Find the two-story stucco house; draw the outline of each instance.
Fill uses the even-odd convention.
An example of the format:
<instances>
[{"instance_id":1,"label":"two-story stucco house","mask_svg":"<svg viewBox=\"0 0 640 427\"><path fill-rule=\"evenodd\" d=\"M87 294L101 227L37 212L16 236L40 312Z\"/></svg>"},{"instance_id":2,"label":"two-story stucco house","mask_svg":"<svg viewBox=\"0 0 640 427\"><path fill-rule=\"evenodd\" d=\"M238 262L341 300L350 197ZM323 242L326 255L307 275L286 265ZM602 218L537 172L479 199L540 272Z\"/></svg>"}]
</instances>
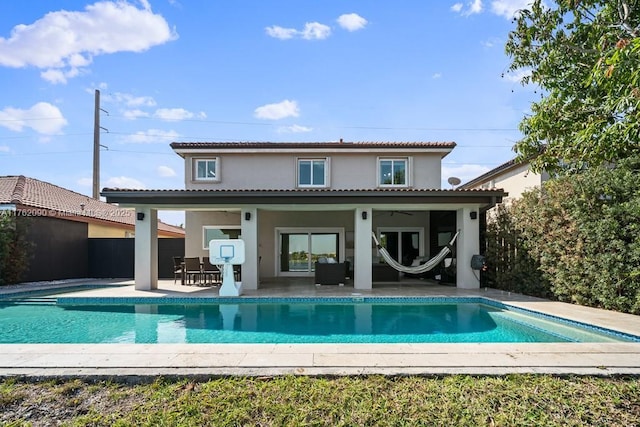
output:
<instances>
[{"instance_id":1,"label":"two-story stucco house","mask_svg":"<svg viewBox=\"0 0 640 427\"><path fill-rule=\"evenodd\" d=\"M454 142L263 142L231 143L225 142L171 143L173 150L184 159L185 188L178 190L149 190L105 189L101 192L109 202L137 209L135 282L138 289L154 289L157 285L156 244L155 227L158 209L186 210L185 255L205 257L210 239L242 237L245 244L245 262L242 266L242 283L245 290L258 289L262 279L292 276L312 276L314 259L320 256L331 256L340 261L349 260L353 270L354 289L371 289L375 281L372 272L377 255L371 232L383 239L388 250L399 261L407 255L432 257L456 231L460 231L457 243L457 287L479 288L478 280L470 267L471 257L479 251L478 213L501 201L503 190L448 190L440 188L442 159L455 148Z\"/></svg>"}]
</instances>

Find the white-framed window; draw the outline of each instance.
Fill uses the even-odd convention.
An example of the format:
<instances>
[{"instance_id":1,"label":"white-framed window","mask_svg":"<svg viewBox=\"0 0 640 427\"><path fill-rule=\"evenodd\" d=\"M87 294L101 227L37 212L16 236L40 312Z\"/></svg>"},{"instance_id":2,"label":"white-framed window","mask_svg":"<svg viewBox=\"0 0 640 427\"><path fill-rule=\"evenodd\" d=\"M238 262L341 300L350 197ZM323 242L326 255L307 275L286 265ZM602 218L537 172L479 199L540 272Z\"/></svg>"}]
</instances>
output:
<instances>
[{"instance_id":1,"label":"white-framed window","mask_svg":"<svg viewBox=\"0 0 640 427\"><path fill-rule=\"evenodd\" d=\"M203 249L208 250L209 248L209 243L211 240L228 239L236 239L240 238L241 232L241 225L223 225L219 226L211 225L203 226Z\"/></svg>"},{"instance_id":2,"label":"white-framed window","mask_svg":"<svg viewBox=\"0 0 640 427\"><path fill-rule=\"evenodd\" d=\"M219 159L216 157L212 158L198 158L193 160L193 177L194 181L220 181L219 170Z\"/></svg>"},{"instance_id":3,"label":"white-framed window","mask_svg":"<svg viewBox=\"0 0 640 427\"><path fill-rule=\"evenodd\" d=\"M409 158L378 158L378 185L381 187L405 187L409 185L408 177L409 177Z\"/></svg>"},{"instance_id":4,"label":"white-framed window","mask_svg":"<svg viewBox=\"0 0 640 427\"><path fill-rule=\"evenodd\" d=\"M297 183L298 187L328 187L328 158L299 158L297 161Z\"/></svg>"}]
</instances>

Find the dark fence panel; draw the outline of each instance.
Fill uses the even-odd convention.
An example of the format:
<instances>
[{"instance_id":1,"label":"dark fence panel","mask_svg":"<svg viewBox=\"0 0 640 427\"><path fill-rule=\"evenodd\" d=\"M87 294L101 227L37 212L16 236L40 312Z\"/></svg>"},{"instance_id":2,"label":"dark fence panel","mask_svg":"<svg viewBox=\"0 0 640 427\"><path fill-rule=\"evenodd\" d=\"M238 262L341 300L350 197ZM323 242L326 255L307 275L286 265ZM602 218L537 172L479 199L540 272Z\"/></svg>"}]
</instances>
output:
<instances>
[{"instance_id":1,"label":"dark fence panel","mask_svg":"<svg viewBox=\"0 0 640 427\"><path fill-rule=\"evenodd\" d=\"M23 218L28 221L27 240L32 242L30 250L31 256L29 266L22 279L24 282L41 281L87 277L88 272L87 228L87 223L71 221L48 217L34 217Z\"/></svg>"},{"instance_id":2,"label":"dark fence panel","mask_svg":"<svg viewBox=\"0 0 640 427\"><path fill-rule=\"evenodd\" d=\"M174 278L173 267L173 257L175 256L184 257L185 249L185 238L162 238L158 240L158 278Z\"/></svg>"},{"instance_id":3,"label":"dark fence panel","mask_svg":"<svg viewBox=\"0 0 640 427\"><path fill-rule=\"evenodd\" d=\"M130 238L88 238L89 258L89 277L96 278L134 278L134 239Z\"/></svg>"},{"instance_id":4,"label":"dark fence panel","mask_svg":"<svg viewBox=\"0 0 640 427\"><path fill-rule=\"evenodd\" d=\"M89 277L100 278L133 278L135 261L134 244L134 238L89 238ZM173 278L173 256L184 257L184 238L159 238L158 243L158 278Z\"/></svg>"}]
</instances>

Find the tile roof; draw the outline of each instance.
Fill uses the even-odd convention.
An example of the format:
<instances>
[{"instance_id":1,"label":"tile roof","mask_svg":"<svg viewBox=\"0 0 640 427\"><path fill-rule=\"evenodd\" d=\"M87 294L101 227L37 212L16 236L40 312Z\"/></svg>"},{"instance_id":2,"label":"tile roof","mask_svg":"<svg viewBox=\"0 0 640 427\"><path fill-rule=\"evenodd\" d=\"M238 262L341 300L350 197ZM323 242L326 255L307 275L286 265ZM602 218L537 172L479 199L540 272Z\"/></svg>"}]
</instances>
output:
<instances>
[{"instance_id":1,"label":"tile roof","mask_svg":"<svg viewBox=\"0 0 640 427\"><path fill-rule=\"evenodd\" d=\"M134 212L130 209L121 208L115 205L96 200L88 196L36 179L23 176L0 176L0 204L10 204L51 211L61 217L81 216L110 222L135 226ZM158 226L158 230L174 233L184 234L184 229L160 222Z\"/></svg>"},{"instance_id":2,"label":"tile roof","mask_svg":"<svg viewBox=\"0 0 640 427\"><path fill-rule=\"evenodd\" d=\"M337 142L174 142L169 145L174 149L236 149L240 148L261 149L297 149L301 148L306 149L318 148L337 149L373 149L377 148L386 149L404 149L409 148L418 149L452 149L456 146L456 142L369 142L365 141L359 142L347 142L341 140Z\"/></svg>"},{"instance_id":3,"label":"tile roof","mask_svg":"<svg viewBox=\"0 0 640 427\"><path fill-rule=\"evenodd\" d=\"M506 162L471 180L463 184L458 187L460 189L470 189L470 187L481 184L487 181L491 178L506 170L507 170L514 166L519 166L524 162L518 162L515 158Z\"/></svg>"}]
</instances>

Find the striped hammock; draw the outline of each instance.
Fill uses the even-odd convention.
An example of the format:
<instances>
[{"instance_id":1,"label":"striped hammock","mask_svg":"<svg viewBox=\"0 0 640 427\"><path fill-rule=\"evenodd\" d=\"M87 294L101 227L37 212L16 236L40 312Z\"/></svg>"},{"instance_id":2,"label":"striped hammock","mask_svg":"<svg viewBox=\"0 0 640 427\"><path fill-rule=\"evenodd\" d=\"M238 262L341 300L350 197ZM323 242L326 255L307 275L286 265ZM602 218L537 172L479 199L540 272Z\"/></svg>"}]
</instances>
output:
<instances>
[{"instance_id":1,"label":"striped hammock","mask_svg":"<svg viewBox=\"0 0 640 427\"><path fill-rule=\"evenodd\" d=\"M392 257L384 247L380 245L374 233L372 231L372 236L375 243L380 254L386 262L388 264L395 269L401 272L413 274L420 274L432 270L446 258L448 254L452 253L452 247L456 240L460 232L458 231L452 238L450 242L435 256L419 266L405 266L401 264Z\"/></svg>"}]
</instances>

